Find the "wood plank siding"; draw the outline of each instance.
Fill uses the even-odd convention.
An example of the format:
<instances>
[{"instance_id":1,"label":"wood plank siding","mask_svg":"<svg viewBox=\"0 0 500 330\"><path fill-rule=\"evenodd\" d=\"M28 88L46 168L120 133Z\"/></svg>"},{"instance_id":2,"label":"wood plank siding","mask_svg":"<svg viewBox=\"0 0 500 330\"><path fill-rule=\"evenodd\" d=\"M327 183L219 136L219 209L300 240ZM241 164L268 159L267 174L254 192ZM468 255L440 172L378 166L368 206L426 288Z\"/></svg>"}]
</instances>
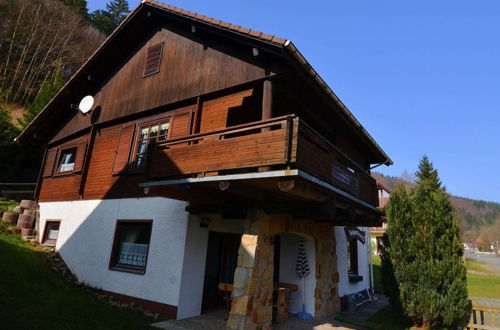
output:
<instances>
[{"instance_id":1,"label":"wood plank siding","mask_svg":"<svg viewBox=\"0 0 500 330\"><path fill-rule=\"evenodd\" d=\"M96 106L100 108L100 114L95 124L103 123L151 109L242 84L262 78L266 75L264 68L254 65L216 49L206 47L202 44L163 28L150 38L133 54L124 63L120 63L118 69L111 76L108 81L104 81L102 88L94 96ZM55 136L51 139L51 143L55 142L90 126L91 122L91 116L83 116L74 110L68 122L63 124ZM149 47L164 42L162 57L158 73L144 77L144 67Z\"/></svg>"}]
</instances>

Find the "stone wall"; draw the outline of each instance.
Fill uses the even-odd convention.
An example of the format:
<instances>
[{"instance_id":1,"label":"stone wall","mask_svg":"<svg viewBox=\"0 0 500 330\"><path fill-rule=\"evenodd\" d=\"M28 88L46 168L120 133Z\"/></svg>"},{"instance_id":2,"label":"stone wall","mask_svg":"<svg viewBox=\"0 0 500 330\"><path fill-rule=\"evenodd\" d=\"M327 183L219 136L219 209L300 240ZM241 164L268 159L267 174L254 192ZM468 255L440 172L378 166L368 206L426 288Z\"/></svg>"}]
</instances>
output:
<instances>
[{"instance_id":1,"label":"stone wall","mask_svg":"<svg viewBox=\"0 0 500 330\"><path fill-rule=\"evenodd\" d=\"M245 230L240 246L237 267L235 271L231 310L226 326L230 329L270 329L272 320L273 273L274 251L274 236L283 233L293 233L306 235L313 238L316 246L316 283L315 295L316 299L315 312L317 317L332 315L339 311L339 302L337 289L339 277L337 270L334 230L332 224L320 223L307 219L296 220L289 216L266 215L262 210L253 210L246 219Z\"/></svg>"}]
</instances>

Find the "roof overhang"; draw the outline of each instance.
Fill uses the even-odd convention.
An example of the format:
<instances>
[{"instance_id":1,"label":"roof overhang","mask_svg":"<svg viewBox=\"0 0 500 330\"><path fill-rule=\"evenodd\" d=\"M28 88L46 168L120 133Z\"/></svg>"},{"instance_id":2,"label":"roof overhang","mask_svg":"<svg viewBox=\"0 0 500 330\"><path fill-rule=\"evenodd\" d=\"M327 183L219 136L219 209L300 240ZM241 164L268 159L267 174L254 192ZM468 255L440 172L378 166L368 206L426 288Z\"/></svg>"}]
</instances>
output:
<instances>
[{"instance_id":1,"label":"roof overhang","mask_svg":"<svg viewBox=\"0 0 500 330\"><path fill-rule=\"evenodd\" d=\"M166 186L205 185L211 184L215 187L217 183L248 183L263 192L262 196L265 196L265 192L274 191L277 198L273 198L273 203L276 201L284 201L288 199L298 202L310 200L316 202L322 202L335 200L336 204L346 208L354 208L363 213L367 213L379 216L384 215L383 211L344 191L301 170L294 169L292 170L280 170L239 174L232 174L185 178L150 181L139 184L139 188L149 188ZM306 188L299 191L285 190L279 191L277 183L286 180L296 180L299 182L309 184Z\"/></svg>"}]
</instances>

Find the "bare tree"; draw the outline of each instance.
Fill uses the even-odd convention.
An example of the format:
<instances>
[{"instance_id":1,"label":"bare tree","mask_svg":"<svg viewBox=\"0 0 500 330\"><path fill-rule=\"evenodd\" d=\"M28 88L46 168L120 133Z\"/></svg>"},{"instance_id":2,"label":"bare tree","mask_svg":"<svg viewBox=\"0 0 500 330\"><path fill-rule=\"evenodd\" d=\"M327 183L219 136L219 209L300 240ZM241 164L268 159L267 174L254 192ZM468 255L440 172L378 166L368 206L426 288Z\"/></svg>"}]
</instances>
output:
<instances>
[{"instance_id":1,"label":"bare tree","mask_svg":"<svg viewBox=\"0 0 500 330\"><path fill-rule=\"evenodd\" d=\"M0 0L0 92L9 91L5 101L11 103L16 103L23 106L33 101L40 92L42 85L61 71L65 74L66 79L79 68L104 40L104 35L94 28L80 15L60 1L56 0Z\"/></svg>"}]
</instances>

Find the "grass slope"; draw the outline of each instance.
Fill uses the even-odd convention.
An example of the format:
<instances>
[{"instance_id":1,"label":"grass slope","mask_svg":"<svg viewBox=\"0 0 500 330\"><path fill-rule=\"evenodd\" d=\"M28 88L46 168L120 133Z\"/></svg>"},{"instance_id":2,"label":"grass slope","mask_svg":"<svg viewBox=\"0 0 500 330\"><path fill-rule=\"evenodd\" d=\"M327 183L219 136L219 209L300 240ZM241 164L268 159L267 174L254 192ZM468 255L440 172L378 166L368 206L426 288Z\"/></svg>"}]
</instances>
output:
<instances>
[{"instance_id":1,"label":"grass slope","mask_svg":"<svg viewBox=\"0 0 500 330\"><path fill-rule=\"evenodd\" d=\"M0 329L7 329L151 329L147 324L152 322L140 313L110 305L104 302L97 300L95 296L75 285L67 282L57 273L50 268L46 260L47 254L40 247L36 247L24 242L17 236L0 234Z\"/></svg>"}]
</instances>

